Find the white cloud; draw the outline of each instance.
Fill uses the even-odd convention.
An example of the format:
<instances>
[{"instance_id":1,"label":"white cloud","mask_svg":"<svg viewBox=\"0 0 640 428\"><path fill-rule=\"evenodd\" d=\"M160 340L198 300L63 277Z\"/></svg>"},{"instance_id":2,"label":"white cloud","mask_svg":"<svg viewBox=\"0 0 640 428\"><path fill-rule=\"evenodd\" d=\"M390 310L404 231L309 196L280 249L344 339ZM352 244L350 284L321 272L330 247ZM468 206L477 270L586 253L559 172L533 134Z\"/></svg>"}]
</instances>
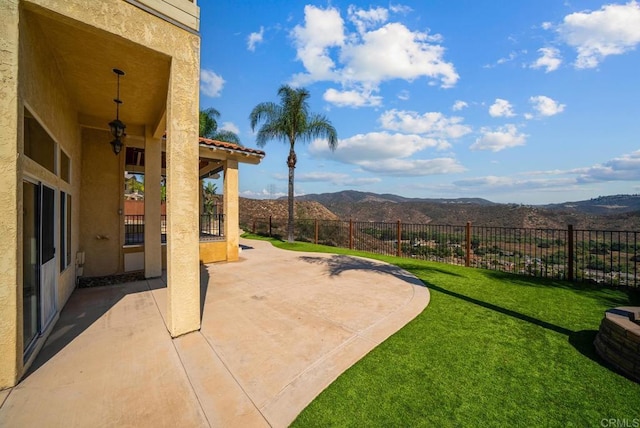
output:
<instances>
[{"instance_id":1,"label":"white cloud","mask_svg":"<svg viewBox=\"0 0 640 428\"><path fill-rule=\"evenodd\" d=\"M541 56L529 67L536 69L541 68L545 68L546 73L557 70L562 62L559 50L556 48L550 47L537 49Z\"/></svg>"},{"instance_id":2,"label":"white cloud","mask_svg":"<svg viewBox=\"0 0 640 428\"><path fill-rule=\"evenodd\" d=\"M302 85L320 81L336 82L342 86L342 90L334 93L352 91L357 88L371 92L376 92L380 83L388 80L401 79L409 81L424 77L444 88L448 88L455 85L459 77L452 63L444 60L445 49L440 43L443 37L425 32L411 31L403 24L396 22L388 22L388 9L378 7L365 10L351 6L348 10L348 18L355 28L350 31L345 27L345 22L337 9L332 7L322 9L308 4L305 8L305 21L303 25L297 25L291 33L297 52L297 57L303 64L305 72L294 75L291 80L292 85Z\"/></svg>"},{"instance_id":3,"label":"white cloud","mask_svg":"<svg viewBox=\"0 0 640 428\"><path fill-rule=\"evenodd\" d=\"M331 80L335 78L333 74L335 64L329 54L329 48L343 45L345 40L344 29L344 22L338 10L334 8L321 9L311 5L306 5L304 9L305 13L305 26L298 25L293 29L292 34L297 51L297 57L303 64L309 75L299 75L299 84L321 80Z\"/></svg>"},{"instance_id":4,"label":"white cloud","mask_svg":"<svg viewBox=\"0 0 640 428\"><path fill-rule=\"evenodd\" d=\"M635 181L640 180L640 150L626 154L603 163L591 167L572 170L571 172L579 175L578 182L585 183L599 181Z\"/></svg>"},{"instance_id":5,"label":"white cloud","mask_svg":"<svg viewBox=\"0 0 640 428\"><path fill-rule=\"evenodd\" d=\"M562 40L577 50L578 55L574 65L578 68L594 68L609 55L619 55L634 49L640 42L640 4L634 0L624 4L609 4L596 11L586 11L573 13L564 17L563 22L558 26L558 31Z\"/></svg>"},{"instance_id":6,"label":"white cloud","mask_svg":"<svg viewBox=\"0 0 640 428\"><path fill-rule=\"evenodd\" d=\"M521 53L524 54L526 53L526 50L523 50L519 52L514 51L510 52L508 56L499 58L495 63L489 64L484 65L483 68L490 69L496 67L496 66L508 63L514 61ZM511 40L512 38L513 37L509 37L509 38L512 42L517 43L515 40Z\"/></svg>"},{"instance_id":7,"label":"white cloud","mask_svg":"<svg viewBox=\"0 0 640 428\"><path fill-rule=\"evenodd\" d=\"M240 130L238 126L231 122L224 122L221 126L220 128L221 130L233 132L233 133L238 134L240 133Z\"/></svg>"},{"instance_id":8,"label":"white cloud","mask_svg":"<svg viewBox=\"0 0 640 428\"><path fill-rule=\"evenodd\" d=\"M513 107L509 101L503 99L497 98L494 103L494 104L490 106L489 110L489 114L493 117L511 117L515 116L513 111Z\"/></svg>"},{"instance_id":9,"label":"white cloud","mask_svg":"<svg viewBox=\"0 0 640 428\"><path fill-rule=\"evenodd\" d=\"M464 101L458 100L457 100L452 107L452 110L455 111L459 111L467 107L468 107L468 103Z\"/></svg>"},{"instance_id":10,"label":"white cloud","mask_svg":"<svg viewBox=\"0 0 640 428\"><path fill-rule=\"evenodd\" d=\"M377 162L365 161L357 163L361 168L367 171L377 173L394 176L424 176L446 174L460 173L467 170L456 159L444 157L445 158L423 159L390 159L384 162Z\"/></svg>"},{"instance_id":11,"label":"white cloud","mask_svg":"<svg viewBox=\"0 0 640 428\"><path fill-rule=\"evenodd\" d=\"M547 21L542 23L541 26L542 29L547 30L551 29L553 25L552 24L552 23Z\"/></svg>"},{"instance_id":12,"label":"white cloud","mask_svg":"<svg viewBox=\"0 0 640 428\"><path fill-rule=\"evenodd\" d=\"M407 14L413 11L414 10L410 7L405 5L397 4L390 4L389 10L390 9L393 13L406 14Z\"/></svg>"},{"instance_id":13,"label":"white cloud","mask_svg":"<svg viewBox=\"0 0 640 428\"><path fill-rule=\"evenodd\" d=\"M410 99L410 93L406 90L402 90L397 94L398 99L405 101Z\"/></svg>"},{"instance_id":14,"label":"white cloud","mask_svg":"<svg viewBox=\"0 0 640 428\"><path fill-rule=\"evenodd\" d=\"M202 69L200 76L200 89L202 93L210 97L219 97L224 86L225 81L221 76L210 70Z\"/></svg>"},{"instance_id":15,"label":"white cloud","mask_svg":"<svg viewBox=\"0 0 640 428\"><path fill-rule=\"evenodd\" d=\"M373 132L366 134L358 134L346 139L340 140L335 152L331 152L325 140L314 140L309 147L310 154L317 157L327 158L350 164L359 164L359 161L382 161L393 158L406 158L420 151L430 148L438 148L441 142L436 139L413 135L383 132Z\"/></svg>"},{"instance_id":16,"label":"white cloud","mask_svg":"<svg viewBox=\"0 0 640 428\"><path fill-rule=\"evenodd\" d=\"M472 150L490 150L494 152L497 152L505 149L524 145L526 142L527 135L519 132L516 126L511 123L493 130L489 128L481 128L481 135L470 148Z\"/></svg>"},{"instance_id":17,"label":"white cloud","mask_svg":"<svg viewBox=\"0 0 640 428\"><path fill-rule=\"evenodd\" d=\"M339 141L338 148L332 153L328 148L325 140L314 140L309 147L309 153L316 158L325 158L348 164L359 166L362 170L381 174L404 176L420 176L460 172L466 169L453 158L445 157L430 159L408 159L419 152L431 148L437 148L442 146L442 141L417 135L397 134L392 134L385 132L375 132L367 134L361 134Z\"/></svg>"},{"instance_id":18,"label":"white cloud","mask_svg":"<svg viewBox=\"0 0 640 428\"><path fill-rule=\"evenodd\" d=\"M360 9L356 8L354 5L350 5L348 9L348 13L350 21L353 22L360 34L364 33L368 29L387 22L388 18L388 10L382 7L372 8L368 10Z\"/></svg>"},{"instance_id":19,"label":"white cloud","mask_svg":"<svg viewBox=\"0 0 640 428\"><path fill-rule=\"evenodd\" d=\"M569 170L529 171L510 176L492 176L476 177L454 181L447 191L469 191L476 195L479 191L495 192L506 191L536 191L540 190L553 191L580 191L581 186L597 183L604 183L618 181L640 181L640 150L629 153L594 166Z\"/></svg>"},{"instance_id":20,"label":"white cloud","mask_svg":"<svg viewBox=\"0 0 640 428\"><path fill-rule=\"evenodd\" d=\"M324 100L338 106L362 107L367 106L377 106L381 105L382 97L372 94L371 91L361 90L362 91L354 90L349 90L339 91L333 88L329 88L323 95Z\"/></svg>"},{"instance_id":21,"label":"white cloud","mask_svg":"<svg viewBox=\"0 0 640 428\"><path fill-rule=\"evenodd\" d=\"M296 181L305 182L321 182L344 186L359 186L377 183L383 181L379 178L375 177L365 177L355 178L349 174L329 172L312 172L308 173L303 173L296 176Z\"/></svg>"},{"instance_id":22,"label":"white cloud","mask_svg":"<svg viewBox=\"0 0 640 428\"><path fill-rule=\"evenodd\" d=\"M249 35L247 39L247 49L250 51L255 51L255 49L256 45L263 42L264 31L264 27L262 26L261 26L259 32L254 32Z\"/></svg>"},{"instance_id":23,"label":"white cloud","mask_svg":"<svg viewBox=\"0 0 640 428\"><path fill-rule=\"evenodd\" d=\"M471 128L469 126L462 124L463 118L459 117L447 117L439 112L428 112L421 115L416 112L410 111L401 111L393 109L383 113L380 117L379 120L384 129L408 133L421 134L431 137L445 139L450 138L457 139L471 132Z\"/></svg>"},{"instance_id":24,"label":"white cloud","mask_svg":"<svg viewBox=\"0 0 640 428\"><path fill-rule=\"evenodd\" d=\"M562 112L563 112L566 106L565 104L561 104L551 98L546 96L540 95L530 97L529 101L539 116L544 116L546 117L553 116ZM528 113L524 118L530 119L533 117Z\"/></svg>"},{"instance_id":25,"label":"white cloud","mask_svg":"<svg viewBox=\"0 0 640 428\"><path fill-rule=\"evenodd\" d=\"M266 189L263 189L258 191L249 190L245 190L240 192L240 196L243 197L253 199L264 199L279 198L288 195L283 192L277 192L273 193ZM296 191L296 196L300 196L299 195Z\"/></svg>"},{"instance_id":26,"label":"white cloud","mask_svg":"<svg viewBox=\"0 0 640 428\"><path fill-rule=\"evenodd\" d=\"M459 77L452 64L443 60L444 50L442 46L433 43L437 38L426 33L412 32L401 23L389 23L378 29L364 33L361 40L347 44L342 48L340 59L346 65L342 72L342 77L348 81L361 81L376 84L382 81L396 79L412 80L421 77L426 77L440 81L442 87L446 88L454 86Z\"/></svg>"},{"instance_id":27,"label":"white cloud","mask_svg":"<svg viewBox=\"0 0 640 428\"><path fill-rule=\"evenodd\" d=\"M465 188L483 188L487 190L529 190L571 185L575 184L575 180L568 178L556 178L552 179L542 178L537 179L527 178L519 178L508 176L485 176L455 181L453 183L456 187Z\"/></svg>"}]
</instances>

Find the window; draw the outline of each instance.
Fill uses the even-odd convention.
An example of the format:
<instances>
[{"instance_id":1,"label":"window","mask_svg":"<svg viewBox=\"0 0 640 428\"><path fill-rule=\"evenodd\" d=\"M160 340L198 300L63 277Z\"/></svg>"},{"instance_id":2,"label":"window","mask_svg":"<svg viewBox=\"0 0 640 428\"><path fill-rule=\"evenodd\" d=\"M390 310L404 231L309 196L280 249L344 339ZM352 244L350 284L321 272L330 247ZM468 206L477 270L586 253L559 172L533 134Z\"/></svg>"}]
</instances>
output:
<instances>
[{"instance_id":1,"label":"window","mask_svg":"<svg viewBox=\"0 0 640 428\"><path fill-rule=\"evenodd\" d=\"M67 268L71 262L71 221L72 213L71 209L72 205L72 197L64 192L60 191L60 225L59 229L60 233L60 270L61 272Z\"/></svg>"},{"instance_id":2,"label":"window","mask_svg":"<svg viewBox=\"0 0 640 428\"><path fill-rule=\"evenodd\" d=\"M26 108L24 111L24 154L54 174L56 174L56 157L57 145L47 132L33 116Z\"/></svg>"},{"instance_id":3,"label":"window","mask_svg":"<svg viewBox=\"0 0 640 428\"><path fill-rule=\"evenodd\" d=\"M70 183L71 169L71 163L70 159L66 154L65 152L61 150L60 153L61 158L60 159L60 176L65 182Z\"/></svg>"}]
</instances>

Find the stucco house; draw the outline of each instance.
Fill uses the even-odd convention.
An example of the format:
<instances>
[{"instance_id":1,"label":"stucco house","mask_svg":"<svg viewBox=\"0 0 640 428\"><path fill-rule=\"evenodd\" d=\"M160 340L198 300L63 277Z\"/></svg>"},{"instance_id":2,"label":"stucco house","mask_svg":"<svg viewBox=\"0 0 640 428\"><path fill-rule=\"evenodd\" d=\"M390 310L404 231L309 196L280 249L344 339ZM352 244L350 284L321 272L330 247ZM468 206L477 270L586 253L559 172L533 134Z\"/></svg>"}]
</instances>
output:
<instances>
[{"instance_id":1,"label":"stucco house","mask_svg":"<svg viewBox=\"0 0 640 428\"><path fill-rule=\"evenodd\" d=\"M144 155L144 163L136 163L145 175L144 242L135 251L147 278L158 277L166 267L167 281L167 329L173 337L200 329L199 266L202 252L211 258L234 260L238 250L237 210L239 162L258 163L265 153L223 143L198 140L198 128L200 52L199 9L194 0L0 0L0 233L0 389L13 386L21 379L46 339L76 285L77 275L95 276L124 272L126 257L132 250L124 245L124 171L131 167L125 152L135 149ZM215 169L224 175L225 239L206 244L202 251L199 236L200 179ZM161 177L166 176L166 225L160 223ZM161 227L166 226L166 246L161 241ZM117 117L119 126L112 126Z\"/></svg>"}]
</instances>

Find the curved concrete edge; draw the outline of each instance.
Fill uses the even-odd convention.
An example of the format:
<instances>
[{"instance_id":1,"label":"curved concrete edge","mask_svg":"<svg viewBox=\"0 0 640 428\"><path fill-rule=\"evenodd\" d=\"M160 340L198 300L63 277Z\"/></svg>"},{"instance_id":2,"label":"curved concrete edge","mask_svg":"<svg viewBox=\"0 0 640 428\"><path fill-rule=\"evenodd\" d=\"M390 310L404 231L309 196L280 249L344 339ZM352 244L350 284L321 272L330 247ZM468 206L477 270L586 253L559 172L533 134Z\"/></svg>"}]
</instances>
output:
<instances>
[{"instance_id":1,"label":"curved concrete edge","mask_svg":"<svg viewBox=\"0 0 640 428\"><path fill-rule=\"evenodd\" d=\"M405 305L394 311L367 328L354 334L351 338L328 354L324 355L284 388L276 397L259 410L273 427L288 427L302 411L325 389L349 368L363 358L371 351L418 316L428 305L430 301L430 293L427 287L416 277L406 270L397 269L407 275L407 279L415 278L415 282L410 283L413 290L412 296ZM362 258L385 265L392 265L375 259ZM308 254L320 254L318 253L304 253Z\"/></svg>"}]
</instances>

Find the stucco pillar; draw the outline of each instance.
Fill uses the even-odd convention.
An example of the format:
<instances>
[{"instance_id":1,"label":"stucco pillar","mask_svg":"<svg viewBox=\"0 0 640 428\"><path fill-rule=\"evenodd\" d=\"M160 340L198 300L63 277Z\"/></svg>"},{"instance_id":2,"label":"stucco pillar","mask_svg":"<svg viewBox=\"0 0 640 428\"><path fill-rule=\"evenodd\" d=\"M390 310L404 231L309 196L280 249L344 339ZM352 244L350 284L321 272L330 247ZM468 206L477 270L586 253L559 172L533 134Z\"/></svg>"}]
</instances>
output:
<instances>
[{"instance_id":1,"label":"stucco pillar","mask_svg":"<svg viewBox=\"0 0 640 428\"><path fill-rule=\"evenodd\" d=\"M224 230L227 248L227 261L237 261L239 257L239 204L238 191L239 187L238 182L238 161L234 160L226 160L224 166Z\"/></svg>"},{"instance_id":2,"label":"stucco pillar","mask_svg":"<svg viewBox=\"0 0 640 428\"><path fill-rule=\"evenodd\" d=\"M19 19L18 1L1 1L2 15L0 30L0 73L2 80L0 87L0 166L0 229L2 233L2 244L0 250L0 390L15 385L22 368L22 267L21 260L18 256L22 251L21 217L22 213L21 188L21 172L17 155L19 151L18 143L21 139L19 121L19 96L18 83L19 37L18 25Z\"/></svg>"},{"instance_id":3,"label":"stucco pillar","mask_svg":"<svg viewBox=\"0 0 640 428\"><path fill-rule=\"evenodd\" d=\"M173 338L200 329L199 231L198 215L199 211L198 166L199 157L198 134L199 82L199 38L197 48L189 62L173 57L171 65L167 111L167 141L166 145L167 161L167 279L168 283L167 316L168 328Z\"/></svg>"},{"instance_id":4,"label":"stucco pillar","mask_svg":"<svg viewBox=\"0 0 640 428\"><path fill-rule=\"evenodd\" d=\"M161 276L162 272L161 224L161 153L162 151L161 140L152 138L151 132L147 128L145 138L145 174L144 183L145 187L144 204L145 213L144 220L144 256L145 278L152 278Z\"/></svg>"}]
</instances>

